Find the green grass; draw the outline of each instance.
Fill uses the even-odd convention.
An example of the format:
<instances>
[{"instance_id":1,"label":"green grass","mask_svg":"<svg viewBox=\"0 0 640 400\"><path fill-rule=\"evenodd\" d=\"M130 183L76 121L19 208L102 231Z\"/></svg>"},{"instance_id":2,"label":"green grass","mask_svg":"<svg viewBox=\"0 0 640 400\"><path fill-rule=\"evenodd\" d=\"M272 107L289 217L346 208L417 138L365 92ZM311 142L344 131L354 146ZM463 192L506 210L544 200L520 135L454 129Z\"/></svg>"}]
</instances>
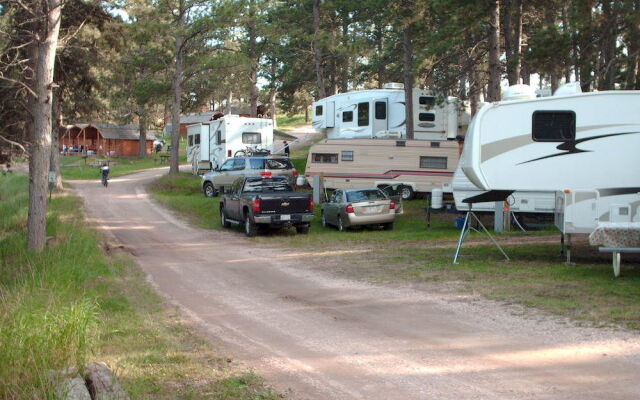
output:
<instances>
[{"instance_id":1,"label":"green grass","mask_svg":"<svg viewBox=\"0 0 640 400\"><path fill-rule=\"evenodd\" d=\"M106 253L98 244L101 240L97 232L88 227L78 211L82 206L80 199L66 195L55 195L49 205L47 224L48 245L42 253L35 254L26 250L27 176L14 175L0 179L0 399L55 398L54 390L58 376L52 373L71 367L81 370L87 359L105 361L116 370L122 384L132 398L174 399L179 398L250 399L275 399L281 397L266 388L260 377L246 373L220 354L190 326L183 323L177 311L166 308L162 300L147 283L145 275L122 250L107 248Z\"/></svg>"},{"instance_id":2,"label":"green grass","mask_svg":"<svg viewBox=\"0 0 640 400\"><path fill-rule=\"evenodd\" d=\"M311 121L305 122L304 114L299 114L291 116L281 114L276 116L276 124L277 128L285 130L292 129L312 123Z\"/></svg>"},{"instance_id":3,"label":"green grass","mask_svg":"<svg viewBox=\"0 0 640 400\"><path fill-rule=\"evenodd\" d=\"M305 158L293 158L293 156L290 160L294 165L299 174L303 176L306 170L306 165L307 159Z\"/></svg>"}]
</instances>

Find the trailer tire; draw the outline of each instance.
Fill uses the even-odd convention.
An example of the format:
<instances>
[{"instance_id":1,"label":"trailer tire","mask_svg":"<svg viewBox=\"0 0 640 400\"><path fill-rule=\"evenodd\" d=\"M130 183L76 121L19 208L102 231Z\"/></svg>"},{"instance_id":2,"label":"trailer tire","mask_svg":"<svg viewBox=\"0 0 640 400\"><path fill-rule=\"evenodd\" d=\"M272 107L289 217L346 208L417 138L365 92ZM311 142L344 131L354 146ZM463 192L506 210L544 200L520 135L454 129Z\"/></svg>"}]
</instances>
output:
<instances>
[{"instance_id":1,"label":"trailer tire","mask_svg":"<svg viewBox=\"0 0 640 400\"><path fill-rule=\"evenodd\" d=\"M402 200L411 200L415 197L415 193L412 187L407 185L403 185L400 189L401 196Z\"/></svg>"},{"instance_id":2,"label":"trailer tire","mask_svg":"<svg viewBox=\"0 0 640 400\"><path fill-rule=\"evenodd\" d=\"M212 198L216 196L217 194L217 192L211 182L206 182L203 187L203 190L205 197Z\"/></svg>"}]
</instances>

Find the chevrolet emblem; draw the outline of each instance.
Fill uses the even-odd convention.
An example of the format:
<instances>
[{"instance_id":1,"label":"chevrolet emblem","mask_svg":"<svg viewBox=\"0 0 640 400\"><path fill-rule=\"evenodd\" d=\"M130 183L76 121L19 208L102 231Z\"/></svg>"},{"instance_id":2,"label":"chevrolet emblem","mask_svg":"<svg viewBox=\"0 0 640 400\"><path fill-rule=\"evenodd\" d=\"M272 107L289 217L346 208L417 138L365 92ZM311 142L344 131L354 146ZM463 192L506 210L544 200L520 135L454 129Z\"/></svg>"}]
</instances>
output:
<instances>
[{"instance_id":1,"label":"chevrolet emblem","mask_svg":"<svg viewBox=\"0 0 640 400\"><path fill-rule=\"evenodd\" d=\"M285 206L284 207L291 205L290 204L289 202L283 202L282 201L281 206Z\"/></svg>"}]
</instances>

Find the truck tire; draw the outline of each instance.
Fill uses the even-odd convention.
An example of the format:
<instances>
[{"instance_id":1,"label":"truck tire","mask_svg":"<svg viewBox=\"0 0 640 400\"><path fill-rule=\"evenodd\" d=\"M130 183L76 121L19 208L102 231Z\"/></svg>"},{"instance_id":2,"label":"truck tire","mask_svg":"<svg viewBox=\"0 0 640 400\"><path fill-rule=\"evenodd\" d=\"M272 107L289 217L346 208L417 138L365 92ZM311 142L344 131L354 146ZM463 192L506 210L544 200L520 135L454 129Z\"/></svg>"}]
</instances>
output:
<instances>
[{"instance_id":1,"label":"truck tire","mask_svg":"<svg viewBox=\"0 0 640 400\"><path fill-rule=\"evenodd\" d=\"M212 198L216 196L217 194L217 192L211 182L206 182L203 187L203 190L205 197Z\"/></svg>"},{"instance_id":2,"label":"truck tire","mask_svg":"<svg viewBox=\"0 0 640 400\"><path fill-rule=\"evenodd\" d=\"M310 226L308 225L298 225L300 226L296 226L296 232L299 234L308 234L309 232Z\"/></svg>"},{"instance_id":3,"label":"truck tire","mask_svg":"<svg viewBox=\"0 0 640 400\"><path fill-rule=\"evenodd\" d=\"M245 235L248 237L252 237L256 236L257 232L257 227L256 225L248 214L245 214L245 225L244 223L245 231Z\"/></svg>"},{"instance_id":4,"label":"truck tire","mask_svg":"<svg viewBox=\"0 0 640 400\"><path fill-rule=\"evenodd\" d=\"M402 200L410 200L414 198L415 194L414 190L411 186L403 185L400 189L401 196Z\"/></svg>"},{"instance_id":5,"label":"truck tire","mask_svg":"<svg viewBox=\"0 0 640 400\"><path fill-rule=\"evenodd\" d=\"M231 225L229 221L227 220L225 210L224 212L224 207L220 207L221 225L225 228L229 228Z\"/></svg>"}]
</instances>

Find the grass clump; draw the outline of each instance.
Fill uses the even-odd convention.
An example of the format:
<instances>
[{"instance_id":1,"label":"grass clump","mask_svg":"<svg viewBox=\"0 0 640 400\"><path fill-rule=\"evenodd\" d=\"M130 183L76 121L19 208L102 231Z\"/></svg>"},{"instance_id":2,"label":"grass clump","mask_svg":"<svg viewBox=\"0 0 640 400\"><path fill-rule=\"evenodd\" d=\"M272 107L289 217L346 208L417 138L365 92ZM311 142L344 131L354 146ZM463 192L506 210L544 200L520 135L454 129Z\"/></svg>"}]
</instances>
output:
<instances>
[{"instance_id":1,"label":"grass clump","mask_svg":"<svg viewBox=\"0 0 640 400\"><path fill-rule=\"evenodd\" d=\"M306 122L304 114L298 114L290 116L285 114L276 115L276 125L278 129L294 129L298 127L306 125L311 122Z\"/></svg>"}]
</instances>

